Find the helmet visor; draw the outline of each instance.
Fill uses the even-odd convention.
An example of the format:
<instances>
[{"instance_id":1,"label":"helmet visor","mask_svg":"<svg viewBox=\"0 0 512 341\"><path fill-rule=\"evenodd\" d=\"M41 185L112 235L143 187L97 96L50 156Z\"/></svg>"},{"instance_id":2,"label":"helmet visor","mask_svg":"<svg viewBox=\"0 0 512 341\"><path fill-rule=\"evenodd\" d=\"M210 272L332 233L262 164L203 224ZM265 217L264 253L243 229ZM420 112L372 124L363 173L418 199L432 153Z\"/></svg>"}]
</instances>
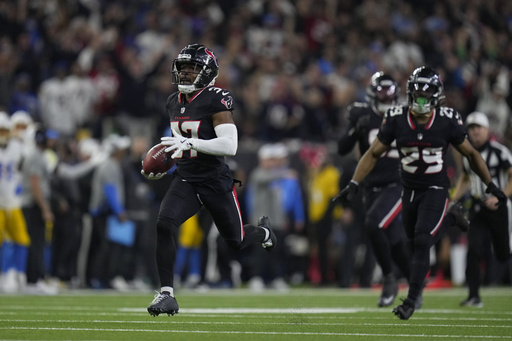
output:
<instances>
[{"instance_id":1,"label":"helmet visor","mask_svg":"<svg viewBox=\"0 0 512 341\"><path fill-rule=\"evenodd\" d=\"M434 86L430 84L424 83L415 83L414 86L414 97L422 97L427 99L428 100L432 99L438 91L438 90L437 86Z\"/></svg>"}]
</instances>

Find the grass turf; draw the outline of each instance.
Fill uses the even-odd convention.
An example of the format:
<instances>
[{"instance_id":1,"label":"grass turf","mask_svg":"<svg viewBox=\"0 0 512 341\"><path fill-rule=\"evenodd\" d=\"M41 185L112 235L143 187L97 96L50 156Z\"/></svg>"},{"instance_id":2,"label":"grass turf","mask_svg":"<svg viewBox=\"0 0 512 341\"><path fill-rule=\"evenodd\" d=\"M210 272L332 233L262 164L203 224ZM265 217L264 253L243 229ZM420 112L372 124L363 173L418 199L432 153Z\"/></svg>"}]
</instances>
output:
<instances>
[{"instance_id":1,"label":"grass turf","mask_svg":"<svg viewBox=\"0 0 512 341\"><path fill-rule=\"evenodd\" d=\"M460 307L459 302L467 296L467 289L447 289L424 292L424 306L407 321L400 320L391 313L393 307L377 308L376 304L380 291L373 289L293 289L286 293L271 291L255 294L245 289L233 290L213 290L202 292L180 290L176 293L181 312L171 318L166 315L151 317L145 310L152 298L151 294L123 294L107 291L71 291L55 296L0 295L0 340L120 340L124 341L193 340L295 340L465 340L512 340L512 288L488 288L482 290L483 308ZM401 289L400 297L406 295L405 291ZM397 298L394 305L401 303Z\"/></svg>"}]
</instances>

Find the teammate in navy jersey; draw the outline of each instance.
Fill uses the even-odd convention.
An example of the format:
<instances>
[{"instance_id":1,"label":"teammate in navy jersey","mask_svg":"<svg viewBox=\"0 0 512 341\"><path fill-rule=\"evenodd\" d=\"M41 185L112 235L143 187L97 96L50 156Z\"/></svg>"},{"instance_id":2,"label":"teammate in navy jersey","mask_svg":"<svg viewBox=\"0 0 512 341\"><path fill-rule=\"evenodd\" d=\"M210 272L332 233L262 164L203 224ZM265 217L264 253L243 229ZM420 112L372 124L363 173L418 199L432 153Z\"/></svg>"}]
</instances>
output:
<instances>
[{"instance_id":1,"label":"teammate in navy jersey","mask_svg":"<svg viewBox=\"0 0 512 341\"><path fill-rule=\"evenodd\" d=\"M179 226L198 211L203 205L209 211L222 237L231 248L241 249L253 243L260 243L268 251L272 251L276 246L276 237L272 231L268 217L264 216L259 219L258 226L250 225L243 225L232 176L224 157L236 155L238 140L237 129L233 120L234 101L230 91L213 86L218 73L218 62L213 52L203 45L195 44L184 47L172 64L172 83L178 85L178 91L169 97L166 104L166 109L169 114L173 137L163 137L160 142L168 147L164 150L176 159L177 169L172 174L171 184L161 203L160 209L156 224L157 230L156 258L161 285L161 289L148 308L148 312L155 317L164 312L173 316L179 309L173 290L174 265L176 258L176 233ZM160 179L165 173L147 174L141 173L150 179Z\"/></svg>"},{"instance_id":2,"label":"teammate in navy jersey","mask_svg":"<svg viewBox=\"0 0 512 341\"><path fill-rule=\"evenodd\" d=\"M483 303L479 294L480 282L480 272L481 262L484 257L485 251L492 243L493 252L498 260L505 263L510 260L510 243L509 228L508 205L496 206L497 198L485 193L485 187L481 180L472 172L466 159L463 159L463 173L457 183L453 197L454 202L460 200L469 191L471 195L471 206L469 214L471 224L467 234L468 246L466 268L466 279L469 290L469 297L460 303L464 306L482 307ZM501 188L509 198L512 193L512 154L505 146L496 141L489 140L489 122L487 116L480 112L473 112L466 118L466 125L468 129L469 138L472 144L480 153L485 161L493 179L499 188Z\"/></svg>"},{"instance_id":3,"label":"teammate in navy jersey","mask_svg":"<svg viewBox=\"0 0 512 341\"><path fill-rule=\"evenodd\" d=\"M435 244L444 229L457 224L455 215L446 215L448 208L450 183L446 172L445 161L446 150L451 143L461 154L467 158L471 168L487 186L486 192L494 195L498 200L498 204L505 203L508 197L493 183L485 162L468 140L460 115L452 108L440 106L443 86L438 74L431 67L423 66L414 70L407 83L408 105L394 107L387 111L377 137L359 162L351 181L337 196L343 201L350 200L357 193L359 184L372 170L383 153L389 150L394 140L399 153L401 178L404 189L402 195L402 216L406 234L413 242L413 250L408 295L401 305L394 308L393 312L401 319L408 320L414 312L416 300L420 295L429 267L429 255L431 246Z\"/></svg>"},{"instance_id":4,"label":"teammate in navy jersey","mask_svg":"<svg viewBox=\"0 0 512 341\"><path fill-rule=\"evenodd\" d=\"M400 182L399 167L399 157L397 149L392 146L377 162L374 168L361 184L364 191L365 216L364 227L370 239L377 261L383 272L382 292L377 305L383 307L392 305L398 293L398 284L393 272L393 260L408 280L410 273L410 260L403 234L400 215L402 206L401 199L402 186ZM367 103L356 102L348 108L349 118L349 126L346 132L338 142L338 152L342 155L348 154L358 142L361 155L366 152L377 135L384 115L388 109L397 104L399 89L398 83L388 74L380 71L373 75L366 90L367 96ZM417 299L417 310L421 305L421 299Z\"/></svg>"}]
</instances>

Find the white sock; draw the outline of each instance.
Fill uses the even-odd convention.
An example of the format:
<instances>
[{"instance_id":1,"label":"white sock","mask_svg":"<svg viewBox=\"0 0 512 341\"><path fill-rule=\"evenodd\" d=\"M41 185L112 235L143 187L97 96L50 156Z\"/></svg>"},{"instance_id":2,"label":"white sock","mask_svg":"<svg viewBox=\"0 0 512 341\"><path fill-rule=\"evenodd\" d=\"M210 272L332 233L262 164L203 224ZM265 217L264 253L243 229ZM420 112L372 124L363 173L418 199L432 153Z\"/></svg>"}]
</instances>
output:
<instances>
[{"instance_id":1,"label":"white sock","mask_svg":"<svg viewBox=\"0 0 512 341\"><path fill-rule=\"evenodd\" d=\"M163 286L165 287L161 287L161 291L159 292L163 292L165 291L169 292L172 297L174 297L173 292L173 287L167 286Z\"/></svg>"}]
</instances>

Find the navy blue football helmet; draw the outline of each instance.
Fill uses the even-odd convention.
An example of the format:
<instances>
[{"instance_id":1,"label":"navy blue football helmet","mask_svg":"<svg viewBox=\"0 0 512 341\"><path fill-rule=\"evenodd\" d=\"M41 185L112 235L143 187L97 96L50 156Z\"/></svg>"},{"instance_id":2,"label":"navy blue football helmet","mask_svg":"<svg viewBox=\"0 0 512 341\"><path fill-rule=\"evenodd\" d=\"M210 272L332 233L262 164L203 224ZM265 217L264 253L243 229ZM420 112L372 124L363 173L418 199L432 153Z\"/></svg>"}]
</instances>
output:
<instances>
[{"instance_id":1,"label":"navy blue football helmet","mask_svg":"<svg viewBox=\"0 0 512 341\"><path fill-rule=\"evenodd\" d=\"M388 74L380 71L372 75L370 82L366 89L366 94L367 100L375 112L383 115L389 109L397 103L399 91L398 83Z\"/></svg>"},{"instance_id":2,"label":"navy blue football helmet","mask_svg":"<svg viewBox=\"0 0 512 341\"><path fill-rule=\"evenodd\" d=\"M193 44L187 46L181 50L177 57L172 64L172 83L178 85L178 89L181 93L188 94L214 84L215 80L218 75L218 71L219 67L217 59L212 51L207 48L206 46L198 44ZM196 78L190 79L189 75L195 75Z\"/></svg>"},{"instance_id":3,"label":"navy blue football helmet","mask_svg":"<svg viewBox=\"0 0 512 341\"><path fill-rule=\"evenodd\" d=\"M420 115L429 113L440 104L440 100L442 99L443 85L439 76L431 67L423 66L422 67L416 68L411 75L407 83L407 90L408 100L413 112Z\"/></svg>"}]
</instances>

